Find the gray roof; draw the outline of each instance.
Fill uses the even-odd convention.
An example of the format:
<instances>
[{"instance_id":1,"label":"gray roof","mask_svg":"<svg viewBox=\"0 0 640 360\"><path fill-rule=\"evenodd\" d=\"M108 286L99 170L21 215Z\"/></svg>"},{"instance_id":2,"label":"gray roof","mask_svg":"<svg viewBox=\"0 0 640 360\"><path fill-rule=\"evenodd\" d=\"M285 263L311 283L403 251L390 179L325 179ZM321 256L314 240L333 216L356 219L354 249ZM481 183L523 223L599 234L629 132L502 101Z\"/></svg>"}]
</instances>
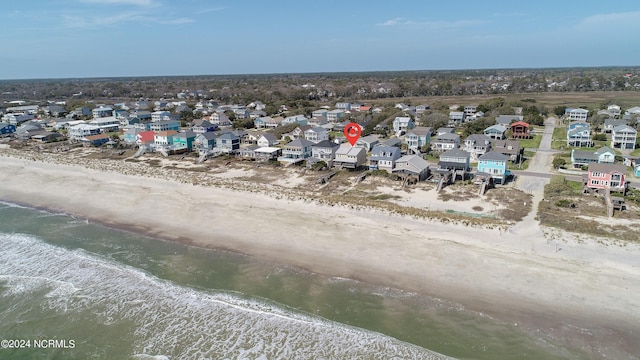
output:
<instances>
[{"instance_id":1,"label":"gray roof","mask_svg":"<svg viewBox=\"0 0 640 360\"><path fill-rule=\"evenodd\" d=\"M490 151L486 153L479 157L479 160L502 161L505 162L509 160L509 157L497 151Z\"/></svg>"},{"instance_id":2,"label":"gray roof","mask_svg":"<svg viewBox=\"0 0 640 360\"><path fill-rule=\"evenodd\" d=\"M607 152L615 154L615 151L608 147L604 146L602 147L596 151L594 152L599 155L604 153Z\"/></svg>"},{"instance_id":3,"label":"gray roof","mask_svg":"<svg viewBox=\"0 0 640 360\"><path fill-rule=\"evenodd\" d=\"M332 148L339 147L340 145L336 143L329 140L324 140L316 144L313 144L312 147L321 148Z\"/></svg>"},{"instance_id":4,"label":"gray roof","mask_svg":"<svg viewBox=\"0 0 640 360\"><path fill-rule=\"evenodd\" d=\"M406 155L396 160L396 163L404 163L406 162L409 166L415 168L416 172L420 172L429 167L429 163L420 156L416 155Z\"/></svg>"},{"instance_id":5,"label":"gray roof","mask_svg":"<svg viewBox=\"0 0 640 360\"><path fill-rule=\"evenodd\" d=\"M272 133L263 133L261 137L263 136L264 137L270 142L276 142L277 140L276 136ZM259 136L258 139L260 138Z\"/></svg>"},{"instance_id":6,"label":"gray roof","mask_svg":"<svg viewBox=\"0 0 640 360\"><path fill-rule=\"evenodd\" d=\"M470 157L470 153L461 149L451 149L444 152L440 155L440 158L445 157L465 157L469 158Z\"/></svg>"},{"instance_id":7,"label":"gray roof","mask_svg":"<svg viewBox=\"0 0 640 360\"><path fill-rule=\"evenodd\" d=\"M622 131L626 132L637 133L637 130L625 124L626 125L620 125L614 128L613 131L618 132L622 132Z\"/></svg>"},{"instance_id":8,"label":"gray roof","mask_svg":"<svg viewBox=\"0 0 640 360\"><path fill-rule=\"evenodd\" d=\"M512 122L517 121L521 121L523 120L523 116L519 115L499 115L496 119L496 123L499 124L509 124Z\"/></svg>"},{"instance_id":9,"label":"gray roof","mask_svg":"<svg viewBox=\"0 0 640 360\"><path fill-rule=\"evenodd\" d=\"M420 136L425 136L433 132L433 129L430 127L416 127L412 129L408 131L407 130L407 134L414 134Z\"/></svg>"},{"instance_id":10,"label":"gray roof","mask_svg":"<svg viewBox=\"0 0 640 360\"><path fill-rule=\"evenodd\" d=\"M447 127L442 127L437 129L436 133L453 133L455 130L455 128Z\"/></svg>"},{"instance_id":11,"label":"gray roof","mask_svg":"<svg viewBox=\"0 0 640 360\"><path fill-rule=\"evenodd\" d=\"M457 134L447 133L439 135L438 135L435 140L435 141L442 140L459 140L460 138L461 137Z\"/></svg>"},{"instance_id":12,"label":"gray roof","mask_svg":"<svg viewBox=\"0 0 640 360\"><path fill-rule=\"evenodd\" d=\"M292 141L287 144L286 143L286 147L296 147L301 148L308 147L314 145L314 143L310 141L303 138L299 138L297 139Z\"/></svg>"},{"instance_id":13,"label":"gray roof","mask_svg":"<svg viewBox=\"0 0 640 360\"><path fill-rule=\"evenodd\" d=\"M598 154L595 152L581 150L577 150L573 149L572 154L574 159L587 160L591 160L595 161L598 160Z\"/></svg>"},{"instance_id":14,"label":"gray roof","mask_svg":"<svg viewBox=\"0 0 640 360\"><path fill-rule=\"evenodd\" d=\"M485 142L489 143L491 140L492 139L483 134L471 134L473 135L469 135L465 140L465 142L468 141L473 141L476 143L481 142Z\"/></svg>"},{"instance_id":15,"label":"gray roof","mask_svg":"<svg viewBox=\"0 0 640 360\"><path fill-rule=\"evenodd\" d=\"M217 134L213 132L207 132L200 134L197 136L201 136L208 140L212 140L216 138L217 136Z\"/></svg>"},{"instance_id":16,"label":"gray roof","mask_svg":"<svg viewBox=\"0 0 640 360\"><path fill-rule=\"evenodd\" d=\"M493 130L504 133L507 129L508 128L501 124L497 124L490 126L483 131L486 132Z\"/></svg>"},{"instance_id":17,"label":"gray roof","mask_svg":"<svg viewBox=\"0 0 640 360\"><path fill-rule=\"evenodd\" d=\"M376 159L383 160L393 160L397 159L401 156L400 149L396 147L389 146L383 145L376 145L371 152L371 157Z\"/></svg>"},{"instance_id":18,"label":"gray roof","mask_svg":"<svg viewBox=\"0 0 640 360\"><path fill-rule=\"evenodd\" d=\"M588 167L588 171L591 172L596 172L609 173L616 172L624 174L626 174L626 168L625 166L621 164L599 163L590 163Z\"/></svg>"},{"instance_id":19,"label":"gray roof","mask_svg":"<svg viewBox=\"0 0 640 360\"><path fill-rule=\"evenodd\" d=\"M185 138L189 138L189 137L193 138L197 135L194 132L189 130L190 131L181 132L175 135L174 134L174 138L176 137Z\"/></svg>"},{"instance_id":20,"label":"gray roof","mask_svg":"<svg viewBox=\"0 0 640 360\"><path fill-rule=\"evenodd\" d=\"M604 124L605 127L616 127L622 125L627 125L627 123L626 119L617 119L607 118L609 119L605 119Z\"/></svg>"}]
</instances>

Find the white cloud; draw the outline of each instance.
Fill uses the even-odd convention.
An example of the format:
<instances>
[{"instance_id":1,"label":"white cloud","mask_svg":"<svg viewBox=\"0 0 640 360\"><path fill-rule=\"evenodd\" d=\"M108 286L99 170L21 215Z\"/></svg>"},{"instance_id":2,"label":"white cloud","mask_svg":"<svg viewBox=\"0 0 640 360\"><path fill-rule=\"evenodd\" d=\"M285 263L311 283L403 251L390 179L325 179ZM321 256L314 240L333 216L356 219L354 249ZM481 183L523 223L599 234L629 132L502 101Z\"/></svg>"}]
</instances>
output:
<instances>
[{"instance_id":1,"label":"white cloud","mask_svg":"<svg viewBox=\"0 0 640 360\"><path fill-rule=\"evenodd\" d=\"M140 12L123 12L113 15L91 16L63 15L64 26L68 28L97 28L108 27L130 22L159 24L164 25L178 25L196 22L192 19L183 17L173 19L148 16Z\"/></svg>"},{"instance_id":2,"label":"white cloud","mask_svg":"<svg viewBox=\"0 0 640 360\"><path fill-rule=\"evenodd\" d=\"M598 14L586 17L578 24L587 26L592 25L603 25L620 23L629 22L640 22L640 11L635 11L633 12L612 13L604 14Z\"/></svg>"},{"instance_id":3,"label":"white cloud","mask_svg":"<svg viewBox=\"0 0 640 360\"><path fill-rule=\"evenodd\" d=\"M186 18L182 17L184 18L179 18L168 20L154 20L157 22L162 24L177 25L196 22L195 21L195 20L188 18Z\"/></svg>"},{"instance_id":4,"label":"white cloud","mask_svg":"<svg viewBox=\"0 0 640 360\"><path fill-rule=\"evenodd\" d=\"M204 14L208 13L221 11L225 9L225 7L217 7L213 8L209 8L201 10L196 12L196 14L201 15L199 14Z\"/></svg>"},{"instance_id":5,"label":"white cloud","mask_svg":"<svg viewBox=\"0 0 640 360\"><path fill-rule=\"evenodd\" d=\"M438 29L453 29L470 27L490 23L486 20L474 20L438 21L415 21L400 17L396 17L388 20L382 23L377 24L380 26L409 26L421 28Z\"/></svg>"}]
</instances>

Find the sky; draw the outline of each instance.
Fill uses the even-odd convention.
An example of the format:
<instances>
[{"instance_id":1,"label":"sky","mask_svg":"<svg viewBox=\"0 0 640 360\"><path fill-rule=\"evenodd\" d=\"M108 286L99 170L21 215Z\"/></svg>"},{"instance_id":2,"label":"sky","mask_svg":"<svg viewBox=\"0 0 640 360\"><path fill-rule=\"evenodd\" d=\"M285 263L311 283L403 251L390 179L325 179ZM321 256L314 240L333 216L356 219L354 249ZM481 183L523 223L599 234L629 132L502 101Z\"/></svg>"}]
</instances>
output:
<instances>
[{"instance_id":1,"label":"sky","mask_svg":"<svg viewBox=\"0 0 640 360\"><path fill-rule=\"evenodd\" d=\"M640 3L636 0L599 1L587 0L490 1L374 0L309 1L300 0L19 0L3 2L0 14L0 79L80 78L90 77L197 75L329 72L565 67L590 66L640 66Z\"/></svg>"}]
</instances>

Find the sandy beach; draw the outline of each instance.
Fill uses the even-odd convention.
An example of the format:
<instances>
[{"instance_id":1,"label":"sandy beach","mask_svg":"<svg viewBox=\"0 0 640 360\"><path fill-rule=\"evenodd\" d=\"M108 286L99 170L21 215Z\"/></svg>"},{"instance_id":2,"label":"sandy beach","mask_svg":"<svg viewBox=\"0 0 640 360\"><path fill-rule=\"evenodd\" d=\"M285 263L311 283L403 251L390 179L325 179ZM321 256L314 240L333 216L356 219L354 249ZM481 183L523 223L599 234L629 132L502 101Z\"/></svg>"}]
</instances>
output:
<instances>
[{"instance_id":1,"label":"sandy beach","mask_svg":"<svg viewBox=\"0 0 640 360\"><path fill-rule=\"evenodd\" d=\"M97 160L87 160L87 164L63 165L35 160L27 156L18 159L11 150L0 149L0 199L71 214L116 227L137 231L148 235L210 247L240 252L285 265L291 265L327 275L351 278L425 294L457 302L464 306L500 318L521 319L533 330L556 332L557 337L567 333L583 333L578 341L586 348L592 342L616 342L609 349L601 344L594 352L613 357L622 354L640 355L640 345L632 338L640 329L640 247L635 244L616 244L614 240L572 235L558 230L539 227L532 213L520 223L503 230L464 226L388 214L380 210L325 205L302 199L281 198L260 192L237 191L227 187L194 185L166 179L98 169ZM286 192L288 188L275 186L274 191Z\"/></svg>"}]
</instances>

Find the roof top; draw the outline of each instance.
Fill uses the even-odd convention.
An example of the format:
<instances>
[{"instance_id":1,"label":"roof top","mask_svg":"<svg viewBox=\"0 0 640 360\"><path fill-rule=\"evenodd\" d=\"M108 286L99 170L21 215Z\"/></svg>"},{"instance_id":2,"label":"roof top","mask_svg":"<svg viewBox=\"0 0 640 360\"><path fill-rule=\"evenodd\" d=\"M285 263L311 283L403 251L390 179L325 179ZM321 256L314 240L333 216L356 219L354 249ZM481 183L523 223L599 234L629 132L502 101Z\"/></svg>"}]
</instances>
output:
<instances>
[{"instance_id":1,"label":"roof top","mask_svg":"<svg viewBox=\"0 0 640 360\"><path fill-rule=\"evenodd\" d=\"M470 157L470 153L466 151L459 149L451 149L444 152L440 155L440 158L445 157L465 157L469 158Z\"/></svg>"},{"instance_id":2,"label":"roof top","mask_svg":"<svg viewBox=\"0 0 640 360\"><path fill-rule=\"evenodd\" d=\"M508 161L509 157L497 151L490 151L477 158L480 160L500 161L504 161L504 162Z\"/></svg>"},{"instance_id":3,"label":"roof top","mask_svg":"<svg viewBox=\"0 0 640 360\"><path fill-rule=\"evenodd\" d=\"M314 143L310 141L303 138L299 138L297 139L292 141L287 144L286 143L286 147L300 147L300 148L312 146Z\"/></svg>"},{"instance_id":4,"label":"roof top","mask_svg":"<svg viewBox=\"0 0 640 360\"><path fill-rule=\"evenodd\" d=\"M330 147L332 148L340 146L340 145L336 143L329 140L324 140L320 142L313 145L311 146L320 148L321 147L325 148Z\"/></svg>"},{"instance_id":5,"label":"roof top","mask_svg":"<svg viewBox=\"0 0 640 360\"><path fill-rule=\"evenodd\" d=\"M588 171L591 172L595 172L610 173L615 172L623 174L626 174L626 168L625 166L621 164L599 163L590 163L588 167Z\"/></svg>"}]
</instances>

